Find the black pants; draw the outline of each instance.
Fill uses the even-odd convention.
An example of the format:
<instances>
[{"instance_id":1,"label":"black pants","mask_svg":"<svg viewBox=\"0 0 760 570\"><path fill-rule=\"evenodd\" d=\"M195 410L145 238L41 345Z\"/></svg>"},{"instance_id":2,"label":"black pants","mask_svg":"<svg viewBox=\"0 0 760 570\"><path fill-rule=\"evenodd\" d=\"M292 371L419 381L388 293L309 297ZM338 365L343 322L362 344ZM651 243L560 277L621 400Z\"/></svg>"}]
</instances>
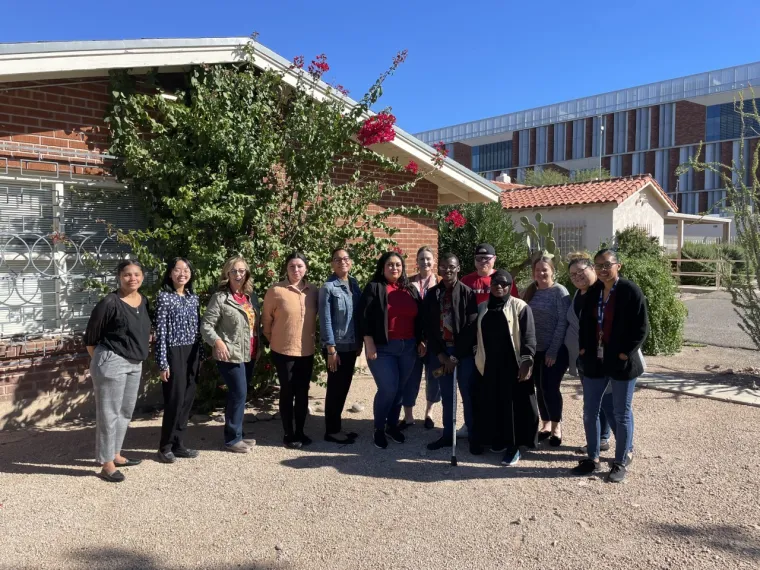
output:
<instances>
[{"instance_id":1,"label":"black pants","mask_svg":"<svg viewBox=\"0 0 760 570\"><path fill-rule=\"evenodd\" d=\"M356 351L338 352L340 363L335 373L328 370L327 379L327 386L325 402L325 416L326 434L334 434L341 431L341 416L352 381L357 356ZM323 351L325 355L325 359L327 359L326 352Z\"/></svg>"},{"instance_id":2,"label":"black pants","mask_svg":"<svg viewBox=\"0 0 760 570\"><path fill-rule=\"evenodd\" d=\"M537 352L534 359L533 376L535 381L537 402L542 421L560 422L562 420L563 402L560 388L562 379L569 366L569 358L567 349L564 344L560 348L554 365L549 368L545 363L546 352Z\"/></svg>"},{"instance_id":3,"label":"black pants","mask_svg":"<svg viewBox=\"0 0 760 570\"><path fill-rule=\"evenodd\" d=\"M282 420L285 436L302 435L308 410L308 395L313 367L314 356L290 356L277 353L272 350L271 355L279 378L280 388L279 410Z\"/></svg>"},{"instance_id":4,"label":"black pants","mask_svg":"<svg viewBox=\"0 0 760 570\"><path fill-rule=\"evenodd\" d=\"M196 392L196 384L199 371L200 343L192 345L173 347L169 347L167 351L167 358L170 369L170 375L167 382L162 382L162 387L164 402L164 411L159 449L164 453L183 447L183 436L187 426Z\"/></svg>"}]
</instances>

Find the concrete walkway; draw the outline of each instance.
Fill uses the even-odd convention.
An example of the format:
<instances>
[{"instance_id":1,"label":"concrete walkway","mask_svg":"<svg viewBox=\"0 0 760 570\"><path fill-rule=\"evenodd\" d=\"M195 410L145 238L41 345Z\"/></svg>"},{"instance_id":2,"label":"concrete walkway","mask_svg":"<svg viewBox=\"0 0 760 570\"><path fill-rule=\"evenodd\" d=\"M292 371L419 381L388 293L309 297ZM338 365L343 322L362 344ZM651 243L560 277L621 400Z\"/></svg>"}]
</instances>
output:
<instances>
[{"instance_id":1,"label":"concrete walkway","mask_svg":"<svg viewBox=\"0 0 760 570\"><path fill-rule=\"evenodd\" d=\"M760 390L737 386L709 383L695 379L690 379L681 374L677 375L658 373L646 373L638 379L637 386L666 392L677 393L696 397L705 398L732 403L760 407Z\"/></svg>"},{"instance_id":2,"label":"concrete walkway","mask_svg":"<svg viewBox=\"0 0 760 570\"><path fill-rule=\"evenodd\" d=\"M710 293L699 295L694 298L684 301L689 313L685 326L684 339L691 342L734 348L756 349L749 337L738 326L740 320L731 302L731 295L725 291L715 291Z\"/></svg>"}]
</instances>

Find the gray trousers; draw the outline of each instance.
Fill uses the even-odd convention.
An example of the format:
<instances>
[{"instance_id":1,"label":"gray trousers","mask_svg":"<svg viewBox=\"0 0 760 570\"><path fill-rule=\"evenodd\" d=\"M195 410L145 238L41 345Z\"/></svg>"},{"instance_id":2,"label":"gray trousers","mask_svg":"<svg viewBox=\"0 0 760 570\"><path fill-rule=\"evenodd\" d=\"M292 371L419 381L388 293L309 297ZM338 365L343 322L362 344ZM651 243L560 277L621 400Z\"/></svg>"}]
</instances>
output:
<instances>
[{"instance_id":1,"label":"gray trousers","mask_svg":"<svg viewBox=\"0 0 760 570\"><path fill-rule=\"evenodd\" d=\"M103 464L114 460L116 454L121 452L124 439L136 403L142 370L143 362L128 360L99 345L95 350L90 365L90 373L93 382L96 406L96 456L98 463Z\"/></svg>"}]
</instances>

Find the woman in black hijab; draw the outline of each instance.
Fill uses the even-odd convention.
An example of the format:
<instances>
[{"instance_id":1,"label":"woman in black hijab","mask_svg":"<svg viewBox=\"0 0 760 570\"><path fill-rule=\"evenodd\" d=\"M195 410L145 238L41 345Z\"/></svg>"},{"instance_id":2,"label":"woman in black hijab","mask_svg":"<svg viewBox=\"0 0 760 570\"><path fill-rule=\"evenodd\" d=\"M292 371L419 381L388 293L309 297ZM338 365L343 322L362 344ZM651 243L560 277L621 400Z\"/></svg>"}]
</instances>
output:
<instances>
[{"instance_id":1,"label":"woman in black hijab","mask_svg":"<svg viewBox=\"0 0 760 570\"><path fill-rule=\"evenodd\" d=\"M531 308L523 301L509 295L513 279L509 272L499 269L491 276L491 287L489 299L478 306L476 366L478 373L474 385L474 437L470 437L471 452L475 454L482 453L483 445L490 444L492 452L503 453L502 465L514 465L520 460L520 446L534 448L537 444L538 425L539 419L534 384L530 380L536 347L535 329Z\"/></svg>"}]
</instances>

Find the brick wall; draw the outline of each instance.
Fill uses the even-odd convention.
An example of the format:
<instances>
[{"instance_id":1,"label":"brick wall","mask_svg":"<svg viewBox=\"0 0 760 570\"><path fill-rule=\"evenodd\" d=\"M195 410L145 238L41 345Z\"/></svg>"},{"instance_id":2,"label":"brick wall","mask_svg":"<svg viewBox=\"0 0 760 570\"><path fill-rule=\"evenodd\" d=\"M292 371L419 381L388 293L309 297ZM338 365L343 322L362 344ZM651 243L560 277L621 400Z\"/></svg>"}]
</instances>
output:
<instances>
[{"instance_id":1,"label":"brick wall","mask_svg":"<svg viewBox=\"0 0 760 570\"><path fill-rule=\"evenodd\" d=\"M656 155L655 151L648 151L645 155L645 173L654 176L655 172Z\"/></svg>"},{"instance_id":2,"label":"brick wall","mask_svg":"<svg viewBox=\"0 0 760 570\"><path fill-rule=\"evenodd\" d=\"M659 148L659 120L660 108L658 104L654 106L650 107L650 123L651 127L650 132L650 148L655 149Z\"/></svg>"},{"instance_id":3,"label":"brick wall","mask_svg":"<svg viewBox=\"0 0 760 570\"><path fill-rule=\"evenodd\" d=\"M537 145L536 142L536 129L532 128L529 132L530 133L529 144L529 164L536 164Z\"/></svg>"},{"instance_id":4,"label":"brick wall","mask_svg":"<svg viewBox=\"0 0 760 570\"><path fill-rule=\"evenodd\" d=\"M34 167L43 171L99 176L108 174L108 164L89 157L64 156L63 152L82 151L102 154L107 147L108 133L103 116L109 102L108 84L105 78L46 82L4 83L0 92L0 142L5 141L10 147L0 147L0 167L21 168L25 159L51 162ZM85 399L91 404L91 387L87 372L88 358L82 346L71 340L50 340L23 344L0 344L0 427L35 423L44 424L82 411ZM437 226L432 218L393 216L387 222L401 230L394 237L407 256L407 271L414 272L416 250L424 244L437 250ZM378 211L392 206L417 205L434 212L438 203L438 187L428 180L421 180L411 192L388 196L371 207L370 211ZM381 179L389 185L401 184L411 179L410 174L395 174ZM456 160L467 165L464 158L457 154Z\"/></svg>"},{"instance_id":5,"label":"brick wall","mask_svg":"<svg viewBox=\"0 0 760 570\"><path fill-rule=\"evenodd\" d=\"M456 141L453 145L452 159L461 164L467 168L472 168L472 148L465 144L457 142Z\"/></svg>"},{"instance_id":6,"label":"brick wall","mask_svg":"<svg viewBox=\"0 0 760 570\"><path fill-rule=\"evenodd\" d=\"M552 162L554 159L554 126L550 124L547 128L547 162Z\"/></svg>"},{"instance_id":7,"label":"brick wall","mask_svg":"<svg viewBox=\"0 0 760 570\"><path fill-rule=\"evenodd\" d=\"M514 131L512 137L513 144L512 145L512 165L516 167L519 165L519 143L520 131Z\"/></svg>"},{"instance_id":8,"label":"brick wall","mask_svg":"<svg viewBox=\"0 0 760 570\"><path fill-rule=\"evenodd\" d=\"M680 160L680 156L679 149L675 148L671 148L668 152L669 152L668 166L669 170L668 177L669 175L669 184L670 192L675 192L678 179L675 173L676 168L679 166ZM681 207L681 203L678 204L679 210ZM684 189L678 189L682 191Z\"/></svg>"},{"instance_id":9,"label":"brick wall","mask_svg":"<svg viewBox=\"0 0 760 570\"><path fill-rule=\"evenodd\" d=\"M630 110L627 114L627 144L626 151L631 152L635 150L636 121L636 110Z\"/></svg>"},{"instance_id":10,"label":"brick wall","mask_svg":"<svg viewBox=\"0 0 760 570\"><path fill-rule=\"evenodd\" d=\"M632 175L632 154L626 154L622 156L622 176L628 176Z\"/></svg>"},{"instance_id":11,"label":"brick wall","mask_svg":"<svg viewBox=\"0 0 760 570\"><path fill-rule=\"evenodd\" d=\"M573 122L571 121L565 123L565 139L566 137L565 146L565 160L572 160L573 142Z\"/></svg>"},{"instance_id":12,"label":"brick wall","mask_svg":"<svg viewBox=\"0 0 760 570\"><path fill-rule=\"evenodd\" d=\"M705 106L687 101L677 101L675 107L676 114L675 127L675 145L678 146L697 143L705 138L706 109Z\"/></svg>"}]
</instances>

